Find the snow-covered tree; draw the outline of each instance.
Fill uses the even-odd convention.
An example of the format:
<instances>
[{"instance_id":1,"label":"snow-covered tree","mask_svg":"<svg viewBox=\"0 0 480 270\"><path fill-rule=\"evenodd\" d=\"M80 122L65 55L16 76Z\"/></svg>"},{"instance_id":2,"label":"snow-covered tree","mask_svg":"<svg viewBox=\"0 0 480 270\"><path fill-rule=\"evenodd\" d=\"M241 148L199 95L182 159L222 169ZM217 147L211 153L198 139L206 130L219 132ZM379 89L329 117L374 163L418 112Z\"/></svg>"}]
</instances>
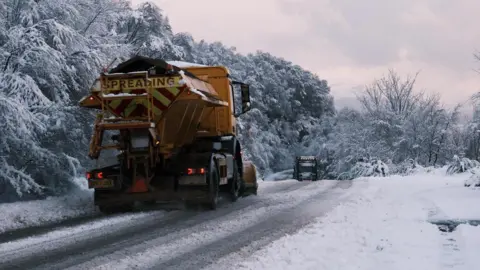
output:
<instances>
[{"instance_id":1,"label":"snow-covered tree","mask_svg":"<svg viewBox=\"0 0 480 270\"><path fill-rule=\"evenodd\" d=\"M458 122L459 106L449 109L440 103L440 96L435 94L429 95L415 89L415 81L417 76L402 78L393 70L389 70L387 75L376 80L362 91L357 96L362 105L362 110L342 109L336 116L334 125L327 141L313 139L309 145L310 149L316 145L322 145L330 151L316 151L321 156L328 152L329 163L327 174L344 177L358 174L353 172L361 172L360 168L364 168L363 164L375 160L380 160L389 164L392 173L404 173L410 170L405 167L409 162L421 166L434 166L447 164L454 155L462 153L464 148L462 129Z\"/></svg>"}]
</instances>

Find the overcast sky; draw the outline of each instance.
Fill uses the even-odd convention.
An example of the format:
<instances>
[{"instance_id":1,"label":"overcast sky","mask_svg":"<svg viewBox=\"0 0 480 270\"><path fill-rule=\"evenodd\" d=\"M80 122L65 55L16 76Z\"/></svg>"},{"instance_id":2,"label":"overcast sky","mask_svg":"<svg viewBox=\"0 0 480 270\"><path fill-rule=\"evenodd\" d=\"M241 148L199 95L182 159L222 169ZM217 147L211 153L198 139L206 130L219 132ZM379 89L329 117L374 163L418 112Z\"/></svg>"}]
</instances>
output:
<instances>
[{"instance_id":1,"label":"overcast sky","mask_svg":"<svg viewBox=\"0 0 480 270\"><path fill-rule=\"evenodd\" d=\"M480 74L474 70L480 68L480 62L474 61L473 54L480 46L479 16L480 0L362 0L237 0L233 1L219 0L151 0L165 11L175 32L190 32L196 40L221 41L228 46L235 46L239 52L254 52L260 49L285 58L310 70L329 82L334 96L339 97L350 96L353 88L367 84L386 73L389 68L393 68L403 75L420 72L417 87L441 93L446 103L461 102L480 89ZM144 1L132 0L135 4Z\"/></svg>"}]
</instances>

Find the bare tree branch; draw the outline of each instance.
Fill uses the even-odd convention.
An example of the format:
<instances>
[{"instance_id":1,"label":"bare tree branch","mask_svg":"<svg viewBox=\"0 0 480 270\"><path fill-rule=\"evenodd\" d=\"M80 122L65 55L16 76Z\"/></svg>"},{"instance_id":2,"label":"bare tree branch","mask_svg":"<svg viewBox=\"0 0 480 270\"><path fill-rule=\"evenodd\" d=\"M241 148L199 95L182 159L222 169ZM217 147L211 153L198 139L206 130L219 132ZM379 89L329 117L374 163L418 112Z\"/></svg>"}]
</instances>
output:
<instances>
[{"instance_id":1,"label":"bare tree branch","mask_svg":"<svg viewBox=\"0 0 480 270\"><path fill-rule=\"evenodd\" d=\"M390 69L387 75L379 79L376 79L370 86L366 86L364 91L361 94L357 95L357 98L368 113L372 115L377 114L377 117L380 111L385 110L399 116L407 117L417 105L424 95L423 91L415 93L414 88L419 72L418 72L412 77L408 76L404 81L395 71Z\"/></svg>"}]
</instances>

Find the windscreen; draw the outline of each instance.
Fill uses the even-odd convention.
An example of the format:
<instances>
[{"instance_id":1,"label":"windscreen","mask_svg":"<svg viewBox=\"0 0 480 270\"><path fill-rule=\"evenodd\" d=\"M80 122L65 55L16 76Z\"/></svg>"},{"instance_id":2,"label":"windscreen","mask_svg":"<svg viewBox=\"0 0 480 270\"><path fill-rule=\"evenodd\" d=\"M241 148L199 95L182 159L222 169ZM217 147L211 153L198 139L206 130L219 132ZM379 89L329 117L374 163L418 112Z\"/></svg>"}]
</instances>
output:
<instances>
[{"instance_id":1,"label":"windscreen","mask_svg":"<svg viewBox=\"0 0 480 270\"><path fill-rule=\"evenodd\" d=\"M314 172L315 170L315 162L311 161L300 161L299 164L298 169L299 167L299 172Z\"/></svg>"}]
</instances>

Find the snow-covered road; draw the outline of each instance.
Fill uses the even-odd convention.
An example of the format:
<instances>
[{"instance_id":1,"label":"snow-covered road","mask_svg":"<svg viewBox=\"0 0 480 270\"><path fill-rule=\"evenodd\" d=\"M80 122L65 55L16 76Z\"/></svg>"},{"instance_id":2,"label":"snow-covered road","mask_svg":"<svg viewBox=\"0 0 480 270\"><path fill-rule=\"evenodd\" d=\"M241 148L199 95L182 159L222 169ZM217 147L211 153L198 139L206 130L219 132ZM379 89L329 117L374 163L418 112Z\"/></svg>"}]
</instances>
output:
<instances>
[{"instance_id":1,"label":"snow-covered road","mask_svg":"<svg viewBox=\"0 0 480 270\"><path fill-rule=\"evenodd\" d=\"M386 178L353 180L356 194L327 214L294 234L277 240L252 254L243 255L239 252L225 257L218 261L210 269L292 269L299 270L308 269L317 270L348 269L373 270L396 269L401 270L408 269L431 270L454 269L471 270L480 268L478 253L480 249L480 227L461 224L452 232L441 232L437 226L429 222L437 220L480 220L480 190L463 187L463 182L469 174L447 176L440 171L436 173L424 174L405 177L394 176Z\"/></svg>"},{"instance_id":2,"label":"snow-covered road","mask_svg":"<svg viewBox=\"0 0 480 270\"><path fill-rule=\"evenodd\" d=\"M469 174L446 176L444 171L439 170L405 177L395 176L384 178L365 178L348 181L299 182L292 180L262 182L258 196L250 196L233 203L224 203L215 211L147 211L100 218L95 212L85 213L80 211L81 217L77 219L68 219L59 224L23 229L0 235L0 269L223 269L227 270L234 269L363 269L367 270L388 269L439 269L477 269L479 263L476 257L480 248L480 227L461 224L452 232L443 232L431 222L445 221L480 220L480 190L464 187L463 182ZM9 228L18 228L18 224L7 224ZM32 225L40 222L35 216Z\"/></svg>"},{"instance_id":3,"label":"snow-covered road","mask_svg":"<svg viewBox=\"0 0 480 270\"><path fill-rule=\"evenodd\" d=\"M167 269L200 269L242 249L247 249L249 253L259 249L282 237L287 233L294 233L320 216L324 215L346 200L354 193L350 181L299 182L292 180L262 183L259 190L259 195L244 198L235 203L225 203L215 211L152 211L119 215L111 217L98 217L94 211L78 222L72 222L66 225L52 225L40 228L26 229L11 233L0 234L0 269L134 269L138 268Z\"/></svg>"}]
</instances>

